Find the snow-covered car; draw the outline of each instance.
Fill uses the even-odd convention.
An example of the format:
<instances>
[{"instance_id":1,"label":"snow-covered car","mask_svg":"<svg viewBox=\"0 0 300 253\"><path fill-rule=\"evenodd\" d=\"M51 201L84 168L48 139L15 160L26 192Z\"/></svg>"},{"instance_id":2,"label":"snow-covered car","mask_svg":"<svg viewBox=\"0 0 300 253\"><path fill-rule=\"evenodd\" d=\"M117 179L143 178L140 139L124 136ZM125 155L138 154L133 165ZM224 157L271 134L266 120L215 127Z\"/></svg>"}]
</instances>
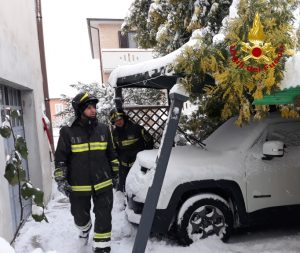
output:
<instances>
[{"instance_id":1,"label":"snow-covered car","mask_svg":"<svg viewBox=\"0 0 300 253\"><path fill-rule=\"evenodd\" d=\"M156 210L155 216L152 227L152 233L166 233L171 230L176 232L181 243L188 244L211 235L217 235L224 241L228 240L233 228L252 225L256 222L270 218L277 213L290 216L290 211L296 211L299 215L300 198L300 119L285 119L276 113L261 121L253 121L241 128L235 125L236 118L231 118L222 125L205 140L205 148L194 146L179 146L173 148L171 154ZM157 154L157 150L147 150L139 153L135 162L129 173L126 183L127 204L126 211L129 221L138 224L140 219L148 188L152 183Z\"/></svg>"}]
</instances>

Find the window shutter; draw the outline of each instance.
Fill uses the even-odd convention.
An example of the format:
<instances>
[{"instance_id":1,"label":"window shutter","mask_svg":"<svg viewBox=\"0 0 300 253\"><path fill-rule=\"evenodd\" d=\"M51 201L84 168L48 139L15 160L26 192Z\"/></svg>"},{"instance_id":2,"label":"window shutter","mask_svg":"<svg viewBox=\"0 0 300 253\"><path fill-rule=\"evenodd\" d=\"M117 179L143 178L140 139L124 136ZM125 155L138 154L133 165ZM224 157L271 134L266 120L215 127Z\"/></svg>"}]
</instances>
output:
<instances>
[{"instance_id":1,"label":"window shutter","mask_svg":"<svg viewBox=\"0 0 300 253\"><path fill-rule=\"evenodd\" d=\"M129 44L128 46L128 38L127 34L122 35L121 31L118 31L119 39L119 47L122 48L128 48Z\"/></svg>"}]
</instances>

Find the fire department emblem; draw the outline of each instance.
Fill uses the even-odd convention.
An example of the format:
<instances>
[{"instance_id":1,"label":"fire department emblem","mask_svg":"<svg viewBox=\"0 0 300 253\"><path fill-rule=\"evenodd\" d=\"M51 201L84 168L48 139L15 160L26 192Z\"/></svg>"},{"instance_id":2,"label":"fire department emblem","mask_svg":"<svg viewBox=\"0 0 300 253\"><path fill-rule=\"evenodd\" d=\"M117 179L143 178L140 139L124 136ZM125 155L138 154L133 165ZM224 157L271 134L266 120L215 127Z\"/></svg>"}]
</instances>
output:
<instances>
[{"instance_id":1,"label":"fire department emblem","mask_svg":"<svg viewBox=\"0 0 300 253\"><path fill-rule=\"evenodd\" d=\"M248 39L250 43L241 42L242 48L241 46L241 50L247 53L248 55L243 58L243 61L247 61L250 59L254 59L262 62L263 63L271 63L272 59L267 56L269 53L273 53L275 52L275 48L271 47L271 43L264 43L265 37L265 35L263 29L263 25L261 24L260 17L258 13L256 13L253 25L248 34Z\"/></svg>"}]
</instances>

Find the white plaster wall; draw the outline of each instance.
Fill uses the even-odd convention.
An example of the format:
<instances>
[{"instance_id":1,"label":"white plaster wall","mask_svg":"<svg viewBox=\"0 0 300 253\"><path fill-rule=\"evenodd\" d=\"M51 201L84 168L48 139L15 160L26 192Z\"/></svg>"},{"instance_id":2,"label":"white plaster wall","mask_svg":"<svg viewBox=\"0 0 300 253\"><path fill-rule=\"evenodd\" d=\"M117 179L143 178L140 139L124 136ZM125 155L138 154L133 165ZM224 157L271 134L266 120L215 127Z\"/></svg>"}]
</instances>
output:
<instances>
[{"instance_id":1,"label":"white plaster wall","mask_svg":"<svg viewBox=\"0 0 300 253\"><path fill-rule=\"evenodd\" d=\"M3 151L4 149L3 138L0 137L0 236L5 238L7 239L11 239L11 236L13 232L12 227L11 203L11 202L9 198L9 188L7 180L3 176L5 172L5 163L6 159Z\"/></svg>"},{"instance_id":2,"label":"white plaster wall","mask_svg":"<svg viewBox=\"0 0 300 253\"><path fill-rule=\"evenodd\" d=\"M29 154L28 161L31 180L33 184L43 190L45 194L45 202L49 201L51 193L51 174L49 150L46 134L44 132L42 124L42 103L44 103L42 78L38 43L35 8L35 0L0 0L0 82L7 85L23 90L22 93L23 113L25 128L25 133ZM3 159L4 151L3 142L0 140L0 173L0 235L9 240L12 238L11 229L7 223L11 220L9 202L7 202L8 194L8 188L7 184L3 183Z\"/></svg>"}]
</instances>

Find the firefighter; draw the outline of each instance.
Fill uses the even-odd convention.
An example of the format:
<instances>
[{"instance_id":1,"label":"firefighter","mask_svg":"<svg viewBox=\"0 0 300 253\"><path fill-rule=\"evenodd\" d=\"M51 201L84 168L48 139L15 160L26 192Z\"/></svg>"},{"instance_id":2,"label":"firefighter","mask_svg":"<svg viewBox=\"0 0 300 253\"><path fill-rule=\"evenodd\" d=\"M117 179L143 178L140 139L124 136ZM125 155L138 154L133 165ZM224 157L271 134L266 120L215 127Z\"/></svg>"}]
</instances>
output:
<instances>
[{"instance_id":1,"label":"firefighter","mask_svg":"<svg viewBox=\"0 0 300 253\"><path fill-rule=\"evenodd\" d=\"M71 212L74 218L75 224L79 230L79 237L87 244L89 235L92 225L90 213L91 205L91 199L93 199L94 206L93 210L95 217L93 244L94 252L100 253L106 253L110 252L111 229L111 214L113 202L112 181L114 173L118 173L118 169L119 163L117 159L117 155L113 147L112 136L108 126L97 121L96 114L96 106L98 99L86 93L78 93L71 102L75 112L76 119L71 126L65 126L61 128L55 156L55 168L54 176L58 186L58 190L70 198Z\"/></svg>"},{"instance_id":2,"label":"firefighter","mask_svg":"<svg viewBox=\"0 0 300 253\"><path fill-rule=\"evenodd\" d=\"M122 109L113 108L110 113L110 121L114 127L113 131L113 138L116 149L119 159L120 163L119 176L119 181L117 190L124 192L125 190L125 184L128 173L136 158L137 152L147 149L152 149L154 144L152 136L141 126L137 124L130 121L128 117Z\"/></svg>"}]
</instances>

